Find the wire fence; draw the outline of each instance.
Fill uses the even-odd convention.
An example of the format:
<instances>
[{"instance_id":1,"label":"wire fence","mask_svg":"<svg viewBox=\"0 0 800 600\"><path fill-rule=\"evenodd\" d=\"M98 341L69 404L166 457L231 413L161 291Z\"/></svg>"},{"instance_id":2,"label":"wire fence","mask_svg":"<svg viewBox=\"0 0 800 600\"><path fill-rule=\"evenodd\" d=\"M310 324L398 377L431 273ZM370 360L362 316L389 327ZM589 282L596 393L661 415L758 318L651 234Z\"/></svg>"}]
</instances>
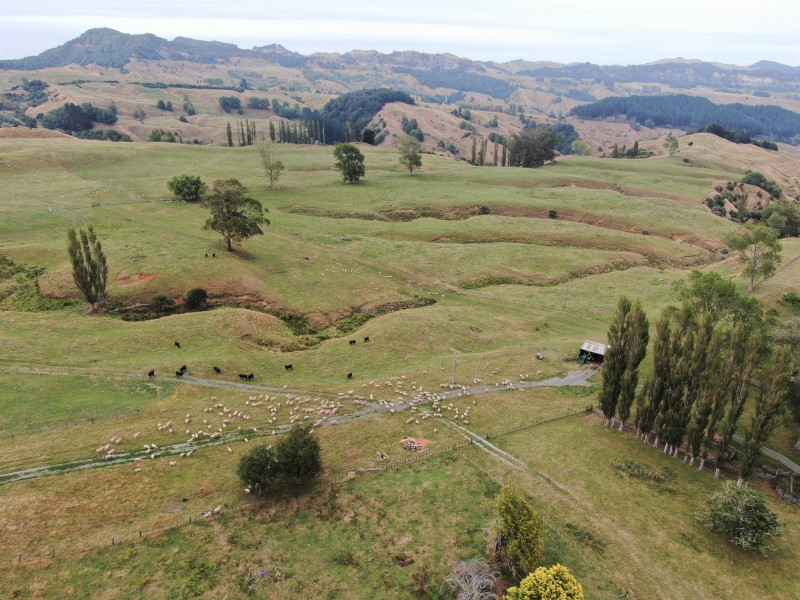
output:
<instances>
[{"instance_id":1,"label":"wire fence","mask_svg":"<svg viewBox=\"0 0 800 600\"><path fill-rule=\"evenodd\" d=\"M23 552L6 550L0 556L0 565L11 565L20 568L34 568L39 566L45 561L66 557L72 560L95 550L114 547L121 544L143 541L177 528L189 525L201 525L212 520L225 511L224 507L210 508L197 514L183 514L167 520L157 527L137 529L131 531L111 534L76 546L69 546L65 543L47 547L44 543L33 549L28 549ZM358 477L392 470L451 453L461 453L477 446L470 439L431 451L425 450L403 459L382 462L376 466L350 471L345 476L331 476L323 478L318 482L318 488L335 487L354 480ZM563 418L569 416L586 413L588 409L575 409L561 411L490 432L485 438L495 438Z\"/></svg>"}]
</instances>

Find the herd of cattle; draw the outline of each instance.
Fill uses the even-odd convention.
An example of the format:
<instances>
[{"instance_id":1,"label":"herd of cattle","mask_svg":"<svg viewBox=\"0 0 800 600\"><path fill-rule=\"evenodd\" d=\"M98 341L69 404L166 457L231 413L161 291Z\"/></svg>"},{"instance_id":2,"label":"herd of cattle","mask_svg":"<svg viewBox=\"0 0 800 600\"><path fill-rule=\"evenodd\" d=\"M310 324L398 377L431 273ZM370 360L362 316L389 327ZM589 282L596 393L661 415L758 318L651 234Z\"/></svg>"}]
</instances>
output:
<instances>
[{"instance_id":1,"label":"herd of cattle","mask_svg":"<svg viewBox=\"0 0 800 600\"><path fill-rule=\"evenodd\" d=\"M187 365L182 365L179 369L174 372L177 379L181 379L188 371ZM247 381L254 381L254 373L244 374L239 372L238 376L240 380ZM220 375L222 374L222 370L218 366L213 366L212 368L215 374ZM293 371L293 364L289 363L284 365L284 369L287 371ZM149 378L154 378L156 374L154 369L150 369L147 374ZM354 374L350 371L346 376L347 379L352 379ZM177 349L181 348L180 342L176 340L174 344ZM349 345L354 345L358 342L355 340L349 340ZM363 338L365 343L370 341L370 338L367 336Z\"/></svg>"}]
</instances>

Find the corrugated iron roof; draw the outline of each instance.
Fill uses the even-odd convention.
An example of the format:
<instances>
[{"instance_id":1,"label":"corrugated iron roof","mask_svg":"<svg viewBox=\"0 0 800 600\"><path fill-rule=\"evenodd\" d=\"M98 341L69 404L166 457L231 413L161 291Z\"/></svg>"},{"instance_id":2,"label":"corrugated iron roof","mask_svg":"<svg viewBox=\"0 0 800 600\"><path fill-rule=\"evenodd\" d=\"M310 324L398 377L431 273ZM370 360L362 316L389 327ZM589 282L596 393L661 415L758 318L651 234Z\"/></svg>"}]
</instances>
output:
<instances>
[{"instance_id":1,"label":"corrugated iron roof","mask_svg":"<svg viewBox=\"0 0 800 600\"><path fill-rule=\"evenodd\" d=\"M606 351L610 346L600 343L586 340L583 344L580 349L594 354L602 355L604 356Z\"/></svg>"}]
</instances>

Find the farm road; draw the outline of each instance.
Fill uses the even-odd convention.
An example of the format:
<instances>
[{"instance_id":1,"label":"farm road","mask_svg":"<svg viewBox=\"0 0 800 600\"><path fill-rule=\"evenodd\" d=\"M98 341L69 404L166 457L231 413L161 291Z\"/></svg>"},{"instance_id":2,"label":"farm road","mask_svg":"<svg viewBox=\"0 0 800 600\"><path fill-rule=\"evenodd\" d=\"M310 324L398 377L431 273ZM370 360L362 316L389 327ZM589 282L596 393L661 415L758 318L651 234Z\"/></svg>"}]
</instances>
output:
<instances>
[{"instance_id":1,"label":"farm road","mask_svg":"<svg viewBox=\"0 0 800 600\"><path fill-rule=\"evenodd\" d=\"M96 457L0 473L0 484L38 477L61 474L87 469L134 462L136 458L147 457L143 450L118 454L111 460L101 460ZM564 377L556 377L540 381L524 381L460 388L435 394L442 400L464 396L542 387L590 386L589 377L594 373L590 368L570 372ZM190 384L254 393L299 393L294 390L242 383L185 376L180 381ZM445 418L446 424L477 444L484 450L515 468L525 466L524 462L503 451L473 432ZM232 432L219 438L190 445L186 442L161 447L155 456L171 456L208 446L216 446L243 438L244 432ZM326 426L347 423L390 411L389 407L376 403L368 403L362 408L354 412L325 419L319 426ZM410 400L404 400L402 405L395 410L403 410L412 406ZM277 434L287 430L289 425L280 425L273 428ZM259 437L273 433L262 432Z\"/></svg>"}]
</instances>

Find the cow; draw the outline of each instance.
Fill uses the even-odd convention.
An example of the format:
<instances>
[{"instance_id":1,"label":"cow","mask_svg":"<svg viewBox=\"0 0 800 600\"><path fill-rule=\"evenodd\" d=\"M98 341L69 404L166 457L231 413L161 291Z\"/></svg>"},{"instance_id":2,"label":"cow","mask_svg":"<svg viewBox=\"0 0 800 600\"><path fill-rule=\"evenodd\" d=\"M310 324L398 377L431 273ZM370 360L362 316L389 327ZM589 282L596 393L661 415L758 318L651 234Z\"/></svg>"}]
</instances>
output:
<instances>
[{"instance_id":1,"label":"cow","mask_svg":"<svg viewBox=\"0 0 800 600\"><path fill-rule=\"evenodd\" d=\"M285 364L284 367L286 371L292 371L293 369L293 365L291 364Z\"/></svg>"},{"instance_id":2,"label":"cow","mask_svg":"<svg viewBox=\"0 0 800 600\"><path fill-rule=\"evenodd\" d=\"M363 338L364 342L367 343L371 340L370 339L368 336Z\"/></svg>"},{"instance_id":3,"label":"cow","mask_svg":"<svg viewBox=\"0 0 800 600\"><path fill-rule=\"evenodd\" d=\"M347 374L347 379L352 379L353 377L353 373L351 372Z\"/></svg>"},{"instance_id":4,"label":"cow","mask_svg":"<svg viewBox=\"0 0 800 600\"><path fill-rule=\"evenodd\" d=\"M254 375L255 374L251 373L247 375L247 380L249 381L253 381L254 377Z\"/></svg>"},{"instance_id":5,"label":"cow","mask_svg":"<svg viewBox=\"0 0 800 600\"><path fill-rule=\"evenodd\" d=\"M151 378L155 377L155 372L154 370L150 370L148 373L148 377Z\"/></svg>"},{"instance_id":6,"label":"cow","mask_svg":"<svg viewBox=\"0 0 800 600\"><path fill-rule=\"evenodd\" d=\"M182 365L179 370L182 372L182 373L187 371L187 367L186 365Z\"/></svg>"},{"instance_id":7,"label":"cow","mask_svg":"<svg viewBox=\"0 0 800 600\"><path fill-rule=\"evenodd\" d=\"M174 343L176 348L180 349L181 347L180 343L178 342L180 341L175 341Z\"/></svg>"},{"instance_id":8,"label":"cow","mask_svg":"<svg viewBox=\"0 0 800 600\"><path fill-rule=\"evenodd\" d=\"M247 380L249 375L240 373L239 375L238 375L241 380Z\"/></svg>"},{"instance_id":9,"label":"cow","mask_svg":"<svg viewBox=\"0 0 800 600\"><path fill-rule=\"evenodd\" d=\"M350 345L354 345L356 344L356 340L350 340L349 343Z\"/></svg>"},{"instance_id":10,"label":"cow","mask_svg":"<svg viewBox=\"0 0 800 600\"><path fill-rule=\"evenodd\" d=\"M214 365L213 369L216 374L220 374L222 373L221 369L215 366Z\"/></svg>"},{"instance_id":11,"label":"cow","mask_svg":"<svg viewBox=\"0 0 800 600\"><path fill-rule=\"evenodd\" d=\"M180 378L179 379L183 376L184 373L180 371L176 371L175 374L176 374L176 378Z\"/></svg>"}]
</instances>

